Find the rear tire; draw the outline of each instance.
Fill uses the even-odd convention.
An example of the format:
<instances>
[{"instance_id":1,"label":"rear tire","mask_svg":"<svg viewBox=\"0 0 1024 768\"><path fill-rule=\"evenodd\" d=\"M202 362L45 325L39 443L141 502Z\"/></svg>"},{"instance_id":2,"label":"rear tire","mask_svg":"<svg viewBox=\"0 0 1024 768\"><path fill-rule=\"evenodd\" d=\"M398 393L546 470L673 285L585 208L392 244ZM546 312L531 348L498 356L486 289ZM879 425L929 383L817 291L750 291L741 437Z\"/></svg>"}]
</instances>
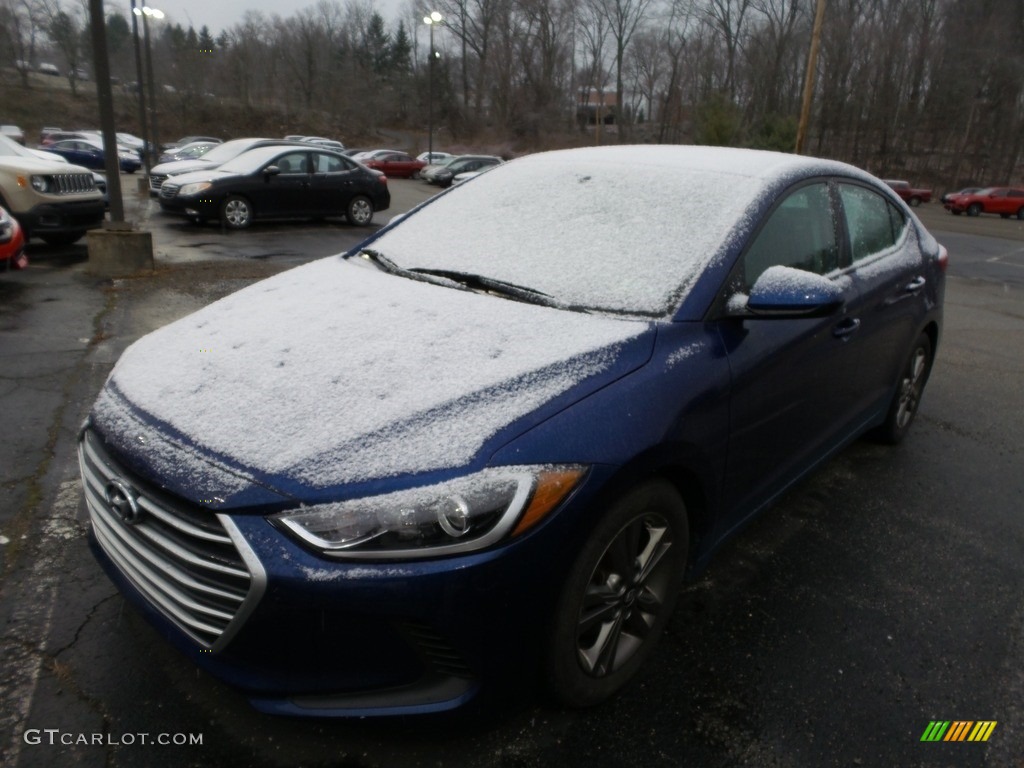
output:
<instances>
[{"instance_id":1,"label":"rear tire","mask_svg":"<svg viewBox=\"0 0 1024 768\"><path fill-rule=\"evenodd\" d=\"M356 195L349 203L346 209L346 217L349 223L355 226L366 226L371 223L374 213L373 205L369 198L363 195Z\"/></svg>"},{"instance_id":2,"label":"rear tire","mask_svg":"<svg viewBox=\"0 0 1024 768\"><path fill-rule=\"evenodd\" d=\"M930 337L922 332L916 340L902 372L885 421L877 431L877 435L880 441L892 445L900 443L909 430L918 410L921 398L931 370L933 359L933 351Z\"/></svg>"},{"instance_id":3,"label":"rear tire","mask_svg":"<svg viewBox=\"0 0 1024 768\"><path fill-rule=\"evenodd\" d=\"M544 669L550 694L563 705L581 707L599 704L625 685L649 656L667 622L678 596L688 556L688 525L685 504L673 486L662 480L652 480L636 486L613 502L587 539L562 588L545 653Z\"/></svg>"}]
</instances>

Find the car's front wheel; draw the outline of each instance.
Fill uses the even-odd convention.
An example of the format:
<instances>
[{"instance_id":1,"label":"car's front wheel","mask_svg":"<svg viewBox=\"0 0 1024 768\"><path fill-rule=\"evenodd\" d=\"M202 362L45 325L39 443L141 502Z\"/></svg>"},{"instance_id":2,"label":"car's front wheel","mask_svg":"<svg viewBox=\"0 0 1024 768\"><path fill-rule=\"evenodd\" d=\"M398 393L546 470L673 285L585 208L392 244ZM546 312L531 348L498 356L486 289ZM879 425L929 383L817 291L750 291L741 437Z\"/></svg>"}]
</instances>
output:
<instances>
[{"instance_id":1,"label":"car's front wheel","mask_svg":"<svg viewBox=\"0 0 1024 768\"><path fill-rule=\"evenodd\" d=\"M346 209L346 217L350 224L357 226L366 226L372 221L374 210L372 202L366 196L358 195L351 200Z\"/></svg>"},{"instance_id":2,"label":"car's front wheel","mask_svg":"<svg viewBox=\"0 0 1024 768\"><path fill-rule=\"evenodd\" d=\"M221 207L221 218L223 223L227 228L236 230L245 229L251 225L253 217L253 211L250 202L244 197L237 195L229 195L224 201Z\"/></svg>"},{"instance_id":3,"label":"car's front wheel","mask_svg":"<svg viewBox=\"0 0 1024 768\"><path fill-rule=\"evenodd\" d=\"M910 198L909 203L910 207L918 207L922 201L920 197L915 196Z\"/></svg>"},{"instance_id":4,"label":"car's front wheel","mask_svg":"<svg viewBox=\"0 0 1024 768\"><path fill-rule=\"evenodd\" d=\"M600 518L577 558L562 589L545 654L545 677L551 695L562 704L575 707L595 705L611 696L633 676L650 653L667 622L679 592L688 555L688 525L685 504L674 487L659 479L641 484L619 497Z\"/></svg>"},{"instance_id":5,"label":"car's front wheel","mask_svg":"<svg viewBox=\"0 0 1024 768\"><path fill-rule=\"evenodd\" d=\"M930 374L933 358L933 351L930 337L922 332L915 342L901 375L885 421L878 431L878 436L884 443L897 444L905 437L917 413L926 383Z\"/></svg>"},{"instance_id":6,"label":"car's front wheel","mask_svg":"<svg viewBox=\"0 0 1024 768\"><path fill-rule=\"evenodd\" d=\"M966 210L968 216L975 217L979 215L981 211L981 205L977 203L972 203Z\"/></svg>"}]
</instances>

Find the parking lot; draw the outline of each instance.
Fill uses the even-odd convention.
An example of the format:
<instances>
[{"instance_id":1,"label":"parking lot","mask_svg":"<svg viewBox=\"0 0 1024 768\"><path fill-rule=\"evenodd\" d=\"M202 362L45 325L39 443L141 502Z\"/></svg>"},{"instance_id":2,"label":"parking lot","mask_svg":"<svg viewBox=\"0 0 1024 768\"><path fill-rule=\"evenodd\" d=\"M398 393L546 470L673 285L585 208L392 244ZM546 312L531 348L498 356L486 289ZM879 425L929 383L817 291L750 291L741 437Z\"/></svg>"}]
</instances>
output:
<instances>
[{"instance_id":1,"label":"parking lot","mask_svg":"<svg viewBox=\"0 0 1024 768\"><path fill-rule=\"evenodd\" d=\"M74 450L74 434L118 354L135 338L261 277L351 247L368 233L338 221L260 225L234 234L161 216L145 197L128 207L154 234L157 270L113 282L88 275L85 247L33 249L29 271L0 276L0 400L5 426L0 458L8 469L0 493L5 573L2 589L4 673L0 691L0 764L16 766L467 766L983 766L1024 767L1024 481L1020 473L1024 419L1024 222L948 216L934 203L918 212L951 254L944 335L917 424L904 444L895 450L862 440L845 450L744 531L684 593L653 660L623 695L594 710L564 711L533 700L514 704L502 719L484 722L323 722L272 718L255 713L244 699L174 652L121 597L90 556ZM922 732L934 720L997 721L987 743L922 743ZM393 209L375 220L379 224L437 191L418 182L393 181Z\"/></svg>"}]
</instances>

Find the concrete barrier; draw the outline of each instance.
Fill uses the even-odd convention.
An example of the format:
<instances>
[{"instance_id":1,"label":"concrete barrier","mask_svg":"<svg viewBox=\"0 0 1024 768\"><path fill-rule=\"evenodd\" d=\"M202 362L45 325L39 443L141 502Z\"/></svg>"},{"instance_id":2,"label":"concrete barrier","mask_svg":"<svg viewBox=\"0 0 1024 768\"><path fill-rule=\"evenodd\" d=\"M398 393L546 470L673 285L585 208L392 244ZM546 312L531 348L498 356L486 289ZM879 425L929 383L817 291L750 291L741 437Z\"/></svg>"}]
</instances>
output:
<instances>
[{"instance_id":1,"label":"concrete barrier","mask_svg":"<svg viewBox=\"0 0 1024 768\"><path fill-rule=\"evenodd\" d=\"M115 227L108 223L106 228L90 230L87 234L88 262L87 272L106 277L120 277L129 275L142 270L153 270L154 264L152 232L137 230L123 224Z\"/></svg>"}]
</instances>

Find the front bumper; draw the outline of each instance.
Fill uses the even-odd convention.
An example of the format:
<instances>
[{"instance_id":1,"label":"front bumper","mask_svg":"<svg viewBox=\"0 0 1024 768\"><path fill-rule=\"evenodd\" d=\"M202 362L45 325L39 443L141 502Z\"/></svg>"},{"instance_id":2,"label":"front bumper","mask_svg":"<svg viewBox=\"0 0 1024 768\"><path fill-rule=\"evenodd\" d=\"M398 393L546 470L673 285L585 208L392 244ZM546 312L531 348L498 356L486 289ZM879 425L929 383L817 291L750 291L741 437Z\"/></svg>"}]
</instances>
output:
<instances>
[{"instance_id":1,"label":"front bumper","mask_svg":"<svg viewBox=\"0 0 1024 768\"><path fill-rule=\"evenodd\" d=\"M87 432L80 447L91 520L93 551L110 577L171 643L213 675L242 690L259 710L277 714L340 717L439 713L490 699L490 691L502 691L502 697L532 688L543 637L557 591L549 585L561 583L572 539L555 519L505 547L446 559L376 563L331 561L305 549L258 514L233 514L192 507L183 512L190 521L202 514L219 523L234 545L231 568L243 564L249 578L238 578L232 586L235 607L186 594L200 606L176 615L179 605L169 605L161 587L150 585L117 548L137 549L133 540L155 538L145 522L127 523L119 519L102 493L114 476L139 491L143 510L149 514L151 496L164 508L185 506L185 501L164 498L103 451L102 445ZM195 630L195 612L211 607L222 615L215 633ZM97 457L104 468L98 481L94 476ZM199 580L219 588L218 577Z\"/></svg>"},{"instance_id":2,"label":"front bumper","mask_svg":"<svg viewBox=\"0 0 1024 768\"><path fill-rule=\"evenodd\" d=\"M69 233L102 227L105 213L103 200L98 196L95 200L83 201L71 201L56 203L44 203L37 205L26 212L17 214L17 219L27 234L32 235Z\"/></svg>"}]
</instances>

